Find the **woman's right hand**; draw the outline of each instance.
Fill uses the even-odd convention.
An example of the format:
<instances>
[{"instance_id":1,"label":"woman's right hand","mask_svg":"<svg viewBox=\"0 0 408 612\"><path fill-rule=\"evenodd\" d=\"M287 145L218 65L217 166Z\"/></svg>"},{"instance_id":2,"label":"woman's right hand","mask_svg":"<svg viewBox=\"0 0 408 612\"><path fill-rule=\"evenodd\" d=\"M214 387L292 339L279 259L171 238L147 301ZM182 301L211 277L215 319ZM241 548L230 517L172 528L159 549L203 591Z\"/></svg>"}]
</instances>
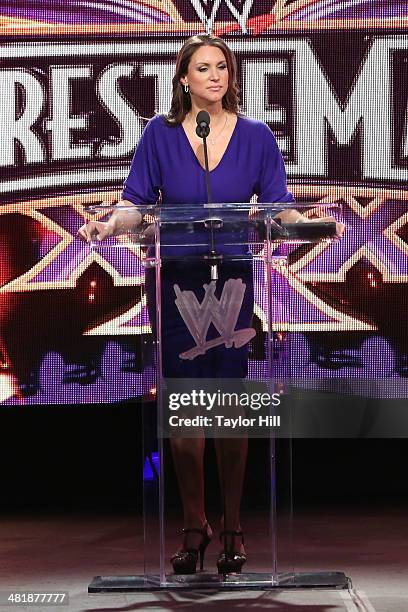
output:
<instances>
[{"instance_id":1,"label":"woman's right hand","mask_svg":"<svg viewBox=\"0 0 408 612\"><path fill-rule=\"evenodd\" d=\"M78 231L78 235L85 241L89 243L93 240L101 241L111 236L115 233L115 227L110 222L94 221L89 221L89 222L81 226Z\"/></svg>"},{"instance_id":2,"label":"woman's right hand","mask_svg":"<svg viewBox=\"0 0 408 612\"><path fill-rule=\"evenodd\" d=\"M133 232L142 222L142 215L132 202L125 200L120 200L116 204L114 209L108 221L90 221L82 226L78 231L78 235L87 242L94 240L101 241L111 236L123 234L127 232Z\"/></svg>"}]
</instances>

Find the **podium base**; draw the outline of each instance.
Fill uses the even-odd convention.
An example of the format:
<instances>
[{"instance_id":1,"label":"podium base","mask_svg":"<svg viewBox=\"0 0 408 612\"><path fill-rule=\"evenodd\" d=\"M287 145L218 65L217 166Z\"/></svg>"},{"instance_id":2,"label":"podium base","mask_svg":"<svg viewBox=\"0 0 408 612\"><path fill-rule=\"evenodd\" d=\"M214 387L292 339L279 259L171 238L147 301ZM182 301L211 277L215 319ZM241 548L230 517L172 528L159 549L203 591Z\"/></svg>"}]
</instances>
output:
<instances>
[{"instance_id":1,"label":"podium base","mask_svg":"<svg viewBox=\"0 0 408 612\"><path fill-rule=\"evenodd\" d=\"M231 574L224 577L218 574L200 573L189 575L174 575L168 576L166 582L160 583L159 575L113 576L97 576L93 579L88 588L88 593L120 593L144 591L154 591L175 589L194 590L201 589L205 590L209 589L218 590L252 589L265 590L273 589L312 588L347 589L351 580L341 571L321 571L278 575L275 581L271 579L271 574L261 573L253 573Z\"/></svg>"}]
</instances>

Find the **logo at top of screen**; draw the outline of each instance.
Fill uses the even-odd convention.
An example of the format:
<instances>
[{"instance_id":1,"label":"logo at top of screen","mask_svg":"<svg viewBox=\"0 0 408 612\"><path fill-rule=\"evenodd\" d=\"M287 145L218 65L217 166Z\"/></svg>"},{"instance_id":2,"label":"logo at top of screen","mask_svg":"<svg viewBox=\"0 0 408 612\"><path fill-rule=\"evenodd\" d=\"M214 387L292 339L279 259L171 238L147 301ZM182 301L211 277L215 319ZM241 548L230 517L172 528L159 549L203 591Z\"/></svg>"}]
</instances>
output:
<instances>
[{"instance_id":1,"label":"logo at top of screen","mask_svg":"<svg viewBox=\"0 0 408 612\"><path fill-rule=\"evenodd\" d=\"M166 25L171 26L171 31L186 31L199 24L209 33L224 33L235 30L240 30L244 33L266 31L274 27L282 28L314 22L327 22L328 26L335 27L337 20L349 22L350 27L361 26L361 20L368 20L380 23L384 20L395 22L408 17L408 0L351 0L347 2L337 0L169 0L165 3L161 0L66 0L31 0L15 2L0 0L0 24L16 26L54 25L59 28L77 28L91 26L97 31L99 25L102 32L107 32L107 26L112 26L112 30L121 25L138 26L149 25L149 31L155 30L154 25L162 32L166 30Z\"/></svg>"}]
</instances>

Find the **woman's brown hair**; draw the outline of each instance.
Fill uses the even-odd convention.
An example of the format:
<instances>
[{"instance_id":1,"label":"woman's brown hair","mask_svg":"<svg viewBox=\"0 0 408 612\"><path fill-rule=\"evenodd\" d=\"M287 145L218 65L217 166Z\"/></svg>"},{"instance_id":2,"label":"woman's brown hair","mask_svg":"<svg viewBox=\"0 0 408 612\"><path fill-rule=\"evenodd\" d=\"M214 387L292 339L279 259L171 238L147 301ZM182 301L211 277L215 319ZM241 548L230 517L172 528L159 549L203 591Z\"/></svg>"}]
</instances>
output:
<instances>
[{"instance_id":1,"label":"woman's brown hair","mask_svg":"<svg viewBox=\"0 0 408 612\"><path fill-rule=\"evenodd\" d=\"M187 74L190 61L192 56L196 50L203 46L211 46L218 47L223 53L225 57L227 65L229 81L227 91L222 100L222 105L224 109L235 114L239 112L239 108L238 87L236 77L237 70L235 56L231 50L224 41L220 38L208 35L196 35L191 37L185 42L178 55L176 65L176 71L172 81L172 98L171 107L166 117L167 124L175 126L182 123L186 115L191 110L191 101L190 94L185 92L184 88L179 80Z\"/></svg>"}]
</instances>

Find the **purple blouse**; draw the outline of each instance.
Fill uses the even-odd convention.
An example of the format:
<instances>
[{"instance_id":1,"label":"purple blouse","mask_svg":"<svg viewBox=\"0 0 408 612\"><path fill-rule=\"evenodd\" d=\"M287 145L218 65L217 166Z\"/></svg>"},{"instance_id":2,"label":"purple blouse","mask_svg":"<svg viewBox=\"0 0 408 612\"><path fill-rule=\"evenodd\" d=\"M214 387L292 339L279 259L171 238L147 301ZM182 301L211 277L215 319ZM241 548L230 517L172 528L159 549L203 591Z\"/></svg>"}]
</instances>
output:
<instances>
[{"instance_id":1,"label":"purple blouse","mask_svg":"<svg viewBox=\"0 0 408 612\"><path fill-rule=\"evenodd\" d=\"M163 204L201 204L207 201L206 193L205 172L198 160L181 125L173 127L167 125L162 115L157 115L149 121L144 130L134 155L129 175L124 185L123 198L137 204L155 204L161 190ZM259 202L292 202L294 197L287 190L285 169L283 160L275 138L268 126L262 122L244 117L239 115L235 127L226 150L220 162L210 173L211 179L212 200L216 203L229 202L249 202L253 194L257 194Z\"/></svg>"}]
</instances>

